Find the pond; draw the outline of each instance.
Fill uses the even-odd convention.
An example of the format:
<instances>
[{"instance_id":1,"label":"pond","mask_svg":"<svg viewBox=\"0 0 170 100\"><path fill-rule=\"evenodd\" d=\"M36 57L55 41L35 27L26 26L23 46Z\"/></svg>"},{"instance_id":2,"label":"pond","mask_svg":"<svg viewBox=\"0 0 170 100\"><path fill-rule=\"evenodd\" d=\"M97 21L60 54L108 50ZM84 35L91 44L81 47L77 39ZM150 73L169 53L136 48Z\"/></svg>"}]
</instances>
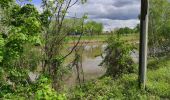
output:
<instances>
[{"instance_id":1,"label":"pond","mask_svg":"<svg viewBox=\"0 0 170 100\"><path fill-rule=\"evenodd\" d=\"M107 44L102 43L98 43L96 44L89 44L79 47L81 48L80 51L82 51L82 67L84 74L84 80L87 81L95 79L100 77L104 75L106 71L106 68L102 66L99 66L102 61L103 60L102 55L107 45ZM71 86L75 85L80 82L77 79L77 70L75 66L71 71L71 75L68 76L65 81L66 86ZM80 78L81 82L83 80L83 76L81 72ZM69 57L69 59L73 59L75 57Z\"/></svg>"},{"instance_id":2,"label":"pond","mask_svg":"<svg viewBox=\"0 0 170 100\"><path fill-rule=\"evenodd\" d=\"M107 46L107 44L105 43L90 43L85 45L79 46L77 47L81 49L79 51L82 55L82 66L81 71L83 71L83 73L80 72L80 79L81 83L82 83L84 79L84 83L85 82L99 78L105 74L106 70L107 69L103 66L99 66L103 60L102 56L104 56L104 51ZM79 82L77 78L77 70L75 66L73 66L71 70L70 69L69 74L66 74L63 79L64 85L67 89L67 87L69 88L74 86L78 84L79 84ZM138 63L139 57L138 50L132 50L130 53L130 54L132 58L135 63ZM70 64L71 61L73 61L75 52L74 52L69 56L68 57L64 63L65 65ZM37 78L38 77L38 73L32 73L32 71L29 75L32 80L35 81ZM72 45L68 45L70 46L66 47L68 50L68 52L64 51L66 53L67 53L72 49Z\"/></svg>"}]
</instances>

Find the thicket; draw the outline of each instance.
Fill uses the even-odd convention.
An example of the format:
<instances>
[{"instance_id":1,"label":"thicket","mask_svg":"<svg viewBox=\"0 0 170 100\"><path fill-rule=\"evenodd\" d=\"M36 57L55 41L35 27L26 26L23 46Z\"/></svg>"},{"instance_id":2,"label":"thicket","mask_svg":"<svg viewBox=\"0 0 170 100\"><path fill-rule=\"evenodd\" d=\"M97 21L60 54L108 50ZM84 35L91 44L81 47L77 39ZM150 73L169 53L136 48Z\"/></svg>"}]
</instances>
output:
<instances>
[{"instance_id":1,"label":"thicket","mask_svg":"<svg viewBox=\"0 0 170 100\"><path fill-rule=\"evenodd\" d=\"M0 0L0 74L0 99L35 99L39 100L44 99L50 100L57 99L61 100L70 99L108 99L140 99L170 99L170 76L169 78L170 63L169 58L160 58L159 55L163 56L169 54L169 24L169 11L169 3L165 0L151 0L150 20L149 27L149 47L150 55L153 56L153 60L149 65L147 86L146 91L139 90L137 83L137 68L129 54L134 48L118 38L112 37L108 39L108 46L105 51L106 55L103 62L107 69L106 73L107 77L83 84L70 91L62 93L60 89L62 78L70 67L63 65L64 60L74 51L84 32L84 20L88 17L84 15L80 22L81 26L80 29L81 33L76 44L67 55L63 55L61 52L68 32L67 28L67 22L64 22L65 17L68 10L71 6L72 0L42 0L42 4L43 12L40 14L34 6L35 5L28 4L21 6L17 4L14 0ZM32 80L29 75L30 72L35 73L38 71L39 75L37 75L36 81ZM79 0L84 4L87 0ZM160 62L154 58L159 59Z\"/></svg>"},{"instance_id":2,"label":"thicket","mask_svg":"<svg viewBox=\"0 0 170 100\"><path fill-rule=\"evenodd\" d=\"M102 61L101 65L104 65L106 68L107 69L106 74L107 75L114 77L118 77L122 75L120 74L125 74L132 73L136 72L137 67L132 59L131 55L130 54L134 49L135 48L131 45L127 43L123 40L120 40L120 37L112 36L108 39L108 42L107 40L108 46L106 48L104 53L105 55L103 62Z\"/></svg>"},{"instance_id":3,"label":"thicket","mask_svg":"<svg viewBox=\"0 0 170 100\"><path fill-rule=\"evenodd\" d=\"M67 71L71 67L63 66L63 62L67 56L69 56L77 46L78 42L77 43L68 54L62 55L60 51L62 50L63 44L66 38L66 31L63 26L63 22L67 11L71 5L71 0L66 0L52 1L42 0L42 4L43 12L39 13L34 5L30 4L20 5L14 0L0 0L0 15L1 13L0 20L0 98L3 99L59 99L63 99L66 97L61 94L61 95L56 92L60 90L60 82L63 76ZM86 1L80 0L83 4ZM83 20L86 18L85 16L80 20ZM30 73L35 73L32 77ZM36 75L35 79L31 78ZM84 21L82 23L82 30ZM81 36L78 40L80 41ZM55 18L55 23L53 23L54 21ZM77 3L78 1L74 2Z\"/></svg>"},{"instance_id":4,"label":"thicket","mask_svg":"<svg viewBox=\"0 0 170 100\"><path fill-rule=\"evenodd\" d=\"M150 0L150 4L149 21L149 54L150 56L160 58L158 57L167 55L168 52L169 54L170 48L169 50L170 44L169 46L170 42L170 38L169 40L170 34L169 35L170 25L170 10L167 9L170 9L170 2L167 0Z\"/></svg>"}]
</instances>

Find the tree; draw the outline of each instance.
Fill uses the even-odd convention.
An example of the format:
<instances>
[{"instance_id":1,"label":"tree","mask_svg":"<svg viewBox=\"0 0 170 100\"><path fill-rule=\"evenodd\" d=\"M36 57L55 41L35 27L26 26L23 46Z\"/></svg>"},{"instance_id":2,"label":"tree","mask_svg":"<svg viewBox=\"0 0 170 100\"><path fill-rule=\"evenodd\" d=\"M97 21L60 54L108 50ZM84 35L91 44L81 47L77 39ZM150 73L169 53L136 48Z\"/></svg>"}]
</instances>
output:
<instances>
[{"instance_id":1,"label":"tree","mask_svg":"<svg viewBox=\"0 0 170 100\"><path fill-rule=\"evenodd\" d=\"M135 28L134 27L134 32L137 33L141 32L140 31L140 24L137 24Z\"/></svg>"},{"instance_id":2,"label":"tree","mask_svg":"<svg viewBox=\"0 0 170 100\"><path fill-rule=\"evenodd\" d=\"M65 28L65 32L69 35L80 35L82 31L81 28L82 30L81 25L83 22L81 21L84 21L80 18L75 18L77 17L73 18L65 19L63 22L63 27Z\"/></svg>"},{"instance_id":3,"label":"tree","mask_svg":"<svg viewBox=\"0 0 170 100\"><path fill-rule=\"evenodd\" d=\"M85 26L85 31L89 34L93 35L94 34L98 34L98 35L102 33L103 29L103 24L102 23L98 23L94 21L90 21L86 23Z\"/></svg>"},{"instance_id":4,"label":"tree","mask_svg":"<svg viewBox=\"0 0 170 100\"><path fill-rule=\"evenodd\" d=\"M130 34L136 33L135 32L135 28L133 29L128 28L130 27L123 27L125 28L120 28L116 30L118 34L122 35L127 34L125 35Z\"/></svg>"},{"instance_id":5,"label":"tree","mask_svg":"<svg viewBox=\"0 0 170 100\"><path fill-rule=\"evenodd\" d=\"M4 8L9 7L9 3L13 2L13 0L0 0L0 4L1 8Z\"/></svg>"},{"instance_id":6,"label":"tree","mask_svg":"<svg viewBox=\"0 0 170 100\"><path fill-rule=\"evenodd\" d=\"M9 23L7 24L12 27L10 31L8 33L4 33L2 34L6 35L5 53L6 57L4 57L5 60L3 61L16 60L12 57L21 57L24 51L24 46L30 44L30 46L33 42L35 45L38 39L41 27L40 20L39 22L38 16L38 12L33 5L28 4L20 8L18 5L17 5L13 7L9 16L11 20L9 20L5 21Z\"/></svg>"},{"instance_id":7,"label":"tree","mask_svg":"<svg viewBox=\"0 0 170 100\"><path fill-rule=\"evenodd\" d=\"M75 0L77 1L69 0L55 0L51 1L47 0L42 0L43 9L43 13L41 15L42 22L43 28L43 35L44 45L42 50L43 52L44 58L42 63L43 67L43 72L50 76L51 79L52 77L53 82L53 86L57 91L59 81L62 78L63 74L60 70L62 68L62 64L63 60L71 54L74 50L78 44L80 40L83 33L83 31L79 38L77 43L76 44L68 54L64 55L62 55L60 51L62 50L63 45L62 45L67 35L63 26L66 15L66 14L70 8L76 4L78 2L86 3L86 0ZM83 30L84 24L84 19L87 17L83 16L81 25L81 29Z\"/></svg>"},{"instance_id":8,"label":"tree","mask_svg":"<svg viewBox=\"0 0 170 100\"><path fill-rule=\"evenodd\" d=\"M108 44L107 48L105 50L106 57L105 55L103 62L101 64L105 65L107 69L106 71L106 75L114 77L118 77L122 75L123 74L127 74L135 72L135 66L133 61L131 57L130 58L130 53L133 49L133 46L130 45L119 39L119 37L111 36L108 40L107 42Z\"/></svg>"},{"instance_id":9,"label":"tree","mask_svg":"<svg viewBox=\"0 0 170 100\"><path fill-rule=\"evenodd\" d=\"M170 16L169 15L170 11L166 9L169 9L170 7L170 3L166 0L150 0L150 12L149 21L150 19L149 24L149 45L150 55L155 57L160 53L159 51L165 52L165 53L169 51L168 49L169 45L169 41L170 43L168 36L169 38L169 32L168 30L170 29L169 26L169 20Z\"/></svg>"},{"instance_id":10,"label":"tree","mask_svg":"<svg viewBox=\"0 0 170 100\"><path fill-rule=\"evenodd\" d=\"M57 90L58 84L64 73L60 70L63 68L62 64L63 60L69 56L74 50L77 46L80 40L84 30L84 20L88 17L83 16L78 23L81 25L77 26L79 25L73 27L74 30L79 29L78 31L81 31L81 34L75 46L67 54L63 55L61 53L62 47L68 32L72 30L67 31L65 27L67 27L65 21L65 17L68 10L70 8L79 2L85 3L86 0L78 0L74 1L70 0L55 0L51 1L47 0L42 0L43 12L40 14L35 7L31 4L26 4L20 7L15 1L11 0L11 2L6 0L4 1L1 0L0 2L5 5L0 6L0 10L2 11L3 15L0 20L1 20L0 25L4 27L0 27L0 75L2 71L4 73L4 77L2 79L8 79L15 87L17 83L23 86L27 86L28 81L28 72L34 71L37 67L41 66L43 70L41 74L46 75L52 80L53 88ZM0 88L4 88L4 91L6 91L6 85ZM4 30L5 27L9 30ZM1 81L4 82L8 82L5 80ZM2 84L0 80L1 86Z\"/></svg>"},{"instance_id":11,"label":"tree","mask_svg":"<svg viewBox=\"0 0 170 100\"><path fill-rule=\"evenodd\" d=\"M32 72L33 67L37 67L39 63L39 59L37 59L37 55L40 53L37 46L41 45L40 37L41 28L41 24L39 18L39 14L37 10L33 5L29 4L27 4L21 7L14 1L10 1L12 2L6 2L8 6L0 7L0 8L2 12L1 21L0 25L3 27L0 27L0 75L1 73L0 82L0 86L1 84L0 90L1 90L0 94L0 98L8 94L17 93L26 93L30 90L27 90L23 87L30 87L28 86L32 83L29 83L28 74L31 70ZM39 52L34 52L35 50Z\"/></svg>"}]
</instances>

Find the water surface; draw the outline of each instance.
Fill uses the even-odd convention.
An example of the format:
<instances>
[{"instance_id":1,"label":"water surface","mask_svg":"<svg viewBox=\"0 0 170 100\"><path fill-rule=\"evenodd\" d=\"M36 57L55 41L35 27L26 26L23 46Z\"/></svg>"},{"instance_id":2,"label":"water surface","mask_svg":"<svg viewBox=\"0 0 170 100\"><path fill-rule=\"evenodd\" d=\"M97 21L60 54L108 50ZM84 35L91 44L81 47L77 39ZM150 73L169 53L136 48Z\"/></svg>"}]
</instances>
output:
<instances>
[{"instance_id":1,"label":"water surface","mask_svg":"<svg viewBox=\"0 0 170 100\"><path fill-rule=\"evenodd\" d=\"M101 43L97 43L99 44L89 44L79 47L81 48L80 51L82 54L82 67L84 74L84 80L87 81L94 79L96 79L100 77L105 74L106 70L106 68L102 66L99 66L103 59L102 56L103 53L105 48L108 45ZM73 86L71 85L75 85L80 82L77 79L77 72L76 67L74 67L71 72L71 75L69 75L65 82L67 84L65 85ZM83 74L81 74L80 77L81 78L81 82L83 82ZM75 57L71 57L68 59L72 59Z\"/></svg>"}]
</instances>

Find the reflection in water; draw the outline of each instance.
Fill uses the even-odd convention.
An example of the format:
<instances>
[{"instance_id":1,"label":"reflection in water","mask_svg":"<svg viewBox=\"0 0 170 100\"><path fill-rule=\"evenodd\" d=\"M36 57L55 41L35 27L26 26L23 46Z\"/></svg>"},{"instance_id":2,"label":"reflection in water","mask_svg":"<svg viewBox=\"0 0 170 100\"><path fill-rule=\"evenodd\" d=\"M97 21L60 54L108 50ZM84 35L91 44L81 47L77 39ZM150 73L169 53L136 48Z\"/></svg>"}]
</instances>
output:
<instances>
[{"instance_id":1,"label":"reflection in water","mask_svg":"<svg viewBox=\"0 0 170 100\"><path fill-rule=\"evenodd\" d=\"M100 77L105 74L106 69L103 67L98 65L102 62L102 58L101 56L104 50L107 45L105 44L96 44L98 45L94 44L96 45L91 45L83 46L81 47L80 52L82 52L82 67L84 72L85 80L86 81L93 79L99 78ZM66 83L66 86L72 86L76 84L77 83L78 83L77 79L77 75L76 71L77 72L75 68L73 68L71 76L68 78L67 79L65 83ZM72 57L69 58L71 59L74 57L70 58ZM82 81L82 76L81 79ZM82 51L83 49L83 53Z\"/></svg>"},{"instance_id":2,"label":"reflection in water","mask_svg":"<svg viewBox=\"0 0 170 100\"><path fill-rule=\"evenodd\" d=\"M102 54L102 46L100 45L96 46L98 45L93 45L95 46L89 46L87 50L86 47L83 53L83 57L86 57L87 59L90 58L94 59Z\"/></svg>"},{"instance_id":3,"label":"reflection in water","mask_svg":"<svg viewBox=\"0 0 170 100\"><path fill-rule=\"evenodd\" d=\"M83 56L82 61L82 67L84 72L85 80L86 81L98 78L105 74L106 70L106 68L98 65L103 61L101 60L103 60L101 56L102 55L104 51L107 46L107 44L100 44L90 45L89 43L89 45L81 47L80 51L81 53L83 49L82 58ZM70 86L76 85L77 82L78 84L77 77L76 68L73 68L72 73L69 78L68 77L66 81L65 82L66 86L72 87ZM130 53L130 54L132 58L135 63L139 63L138 62L139 55L137 50L132 50ZM69 59L73 59L74 57L72 54L72 58L70 55ZM79 76L81 76L81 80L83 79L82 75Z\"/></svg>"}]
</instances>

